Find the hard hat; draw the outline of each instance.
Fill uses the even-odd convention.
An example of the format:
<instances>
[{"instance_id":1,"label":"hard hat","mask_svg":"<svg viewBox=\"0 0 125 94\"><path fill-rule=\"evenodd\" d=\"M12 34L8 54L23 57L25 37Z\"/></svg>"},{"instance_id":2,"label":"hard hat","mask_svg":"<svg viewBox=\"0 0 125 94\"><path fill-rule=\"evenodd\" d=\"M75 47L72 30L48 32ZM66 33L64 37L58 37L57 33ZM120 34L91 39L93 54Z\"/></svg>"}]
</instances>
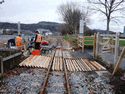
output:
<instances>
[{"instance_id":1,"label":"hard hat","mask_svg":"<svg viewBox=\"0 0 125 94\"><path fill-rule=\"evenodd\" d=\"M18 34L18 36L21 36L21 34Z\"/></svg>"},{"instance_id":2,"label":"hard hat","mask_svg":"<svg viewBox=\"0 0 125 94\"><path fill-rule=\"evenodd\" d=\"M35 31L35 33L41 33L39 31Z\"/></svg>"}]
</instances>

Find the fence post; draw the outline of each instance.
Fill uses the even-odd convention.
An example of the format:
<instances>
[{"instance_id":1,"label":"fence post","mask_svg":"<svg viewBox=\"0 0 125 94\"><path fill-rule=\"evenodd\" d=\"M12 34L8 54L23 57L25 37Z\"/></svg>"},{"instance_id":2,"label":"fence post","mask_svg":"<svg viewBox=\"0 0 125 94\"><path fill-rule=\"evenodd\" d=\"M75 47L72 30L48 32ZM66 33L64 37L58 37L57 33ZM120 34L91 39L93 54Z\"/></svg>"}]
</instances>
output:
<instances>
[{"instance_id":1,"label":"fence post","mask_svg":"<svg viewBox=\"0 0 125 94\"><path fill-rule=\"evenodd\" d=\"M79 47L79 42L80 40L78 35L78 37L78 45Z\"/></svg>"},{"instance_id":2,"label":"fence post","mask_svg":"<svg viewBox=\"0 0 125 94\"><path fill-rule=\"evenodd\" d=\"M97 34L96 46L96 59L98 55L98 50L99 46L98 48L99 44L99 31Z\"/></svg>"},{"instance_id":3,"label":"fence post","mask_svg":"<svg viewBox=\"0 0 125 94\"><path fill-rule=\"evenodd\" d=\"M1 62L1 72L3 75L3 58L4 57L0 56Z\"/></svg>"},{"instance_id":4,"label":"fence post","mask_svg":"<svg viewBox=\"0 0 125 94\"><path fill-rule=\"evenodd\" d=\"M84 51L84 36L83 34L82 43L82 54Z\"/></svg>"},{"instance_id":5,"label":"fence post","mask_svg":"<svg viewBox=\"0 0 125 94\"><path fill-rule=\"evenodd\" d=\"M116 32L116 36L115 45L115 51L114 62L115 66L116 65L118 58L119 45L119 37L120 33L118 32Z\"/></svg>"},{"instance_id":6,"label":"fence post","mask_svg":"<svg viewBox=\"0 0 125 94\"><path fill-rule=\"evenodd\" d=\"M113 37L111 37L110 40L110 45L113 45ZM114 48L110 47L110 52L113 53L113 49Z\"/></svg>"},{"instance_id":7,"label":"fence post","mask_svg":"<svg viewBox=\"0 0 125 94\"><path fill-rule=\"evenodd\" d=\"M114 75L119 67L123 57L125 54L125 45L120 56L117 64L115 67L114 71L113 71L112 75Z\"/></svg>"},{"instance_id":8,"label":"fence post","mask_svg":"<svg viewBox=\"0 0 125 94\"><path fill-rule=\"evenodd\" d=\"M95 58L95 54L97 53L95 53L96 47L96 33L94 33L94 37L93 50L93 58Z\"/></svg>"},{"instance_id":9,"label":"fence post","mask_svg":"<svg viewBox=\"0 0 125 94\"><path fill-rule=\"evenodd\" d=\"M99 45L98 52L98 53L102 53L102 45ZM103 42L103 38L102 37L101 38L99 34L99 42L103 43L101 42Z\"/></svg>"}]
</instances>

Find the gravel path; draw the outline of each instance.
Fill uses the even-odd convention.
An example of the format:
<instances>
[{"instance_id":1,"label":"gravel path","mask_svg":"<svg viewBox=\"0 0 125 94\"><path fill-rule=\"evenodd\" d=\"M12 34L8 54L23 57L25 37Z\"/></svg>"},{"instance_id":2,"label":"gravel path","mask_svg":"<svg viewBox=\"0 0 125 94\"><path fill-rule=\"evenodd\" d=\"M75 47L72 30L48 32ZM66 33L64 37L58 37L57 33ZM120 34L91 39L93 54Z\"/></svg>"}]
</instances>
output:
<instances>
[{"instance_id":1,"label":"gravel path","mask_svg":"<svg viewBox=\"0 0 125 94\"><path fill-rule=\"evenodd\" d=\"M11 72L15 73L12 76L12 74L8 76L9 77L3 79L2 82L3 83L0 87L0 91L4 90L3 91L3 92L0 93L7 94L38 94L38 93L42 87L41 83L42 84L43 83L47 70L38 68L16 68L10 71ZM21 73L16 73L19 72Z\"/></svg>"},{"instance_id":2,"label":"gravel path","mask_svg":"<svg viewBox=\"0 0 125 94\"><path fill-rule=\"evenodd\" d=\"M109 78L102 76L97 75L95 72L72 72L74 73L70 73L69 80L71 88L71 94L115 94L113 90L110 86L109 82L110 82Z\"/></svg>"}]
</instances>

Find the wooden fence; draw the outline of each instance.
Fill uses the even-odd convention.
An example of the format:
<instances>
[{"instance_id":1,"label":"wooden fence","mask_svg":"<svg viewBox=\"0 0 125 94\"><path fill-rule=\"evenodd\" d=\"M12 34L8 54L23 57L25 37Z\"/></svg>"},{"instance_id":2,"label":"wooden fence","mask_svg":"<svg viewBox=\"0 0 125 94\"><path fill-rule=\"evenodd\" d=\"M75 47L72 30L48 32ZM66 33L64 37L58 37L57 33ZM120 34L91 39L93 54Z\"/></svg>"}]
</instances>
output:
<instances>
[{"instance_id":1,"label":"wooden fence","mask_svg":"<svg viewBox=\"0 0 125 94\"><path fill-rule=\"evenodd\" d=\"M124 38L125 38L125 35L122 35L121 33L121 36L119 32L116 32L116 34L101 34L97 33L96 48L96 59L98 55L98 54L105 53L105 52L109 52L113 53L114 51L114 63L116 66L117 59L118 61L119 50L122 50L124 48L119 46L119 41L121 37ZM115 40L115 45L113 45L113 40Z\"/></svg>"},{"instance_id":2,"label":"wooden fence","mask_svg":"<svg viewBox=\"0 0 125 94\"><path fill-rule=\"evenodd\" d=\"M78 36L78 46L82 47L82 54L84 51L84 46L88 45L92 45L93 47L93 57L95 57L95 53L96 45L96 33L94 33L94 36ZM89 40L85 39L89 37L89 38L93 38L93 40L87 39ZM84 43L87 42L91 42L87 44Z\"/></svg>"}]
</instances>

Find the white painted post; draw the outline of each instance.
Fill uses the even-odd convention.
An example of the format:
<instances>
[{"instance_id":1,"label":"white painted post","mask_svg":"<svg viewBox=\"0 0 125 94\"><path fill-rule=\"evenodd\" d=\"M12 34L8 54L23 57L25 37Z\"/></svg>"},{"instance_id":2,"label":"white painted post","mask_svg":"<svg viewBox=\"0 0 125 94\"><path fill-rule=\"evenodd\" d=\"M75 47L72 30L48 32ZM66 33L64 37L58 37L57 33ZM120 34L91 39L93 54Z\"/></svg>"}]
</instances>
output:
<instances>
[{"instance_id":1,"label":"white painted post","mask_svg":"<svg viewBox=\"0 0 125 94\"><path fill-rule=\"evenodd\" d=\"M115 45L115 51L114 62L115 66L116 65L118 58L119 45L119 37L120 33L118 32L116 32L116 36Z\"/></svg>"},{"instance_id":2,"label":"white painted post","mask_svg":"<svg viewBox=\"0 0 125 94\"><path fill-rule=\"evenodd\" d=\"M84 33L84 24L83 20L80 20L80 22L79 33L85 34Z\"/></svg>"},{"instance_id":3,"label":"white painted post","mask_svg":"<svg viewBox=\"0 0 125 94\"><path fill-rule=\"evenodd\" d=\"M20 20L18 23L18 35L20 35Z\"/></svg>"},{"instance_id":4,"label":"white painted post","mask_svg":"<svg viewBox=\"0 0 125 94\"><path fill-rule=\"evenodd\" d=\"M98 50L99 46L98 48L99 44L99 31L97 34L96 47L96 54L95 58L97 58L98 54Z\"/></svg>"}]
</instances>

